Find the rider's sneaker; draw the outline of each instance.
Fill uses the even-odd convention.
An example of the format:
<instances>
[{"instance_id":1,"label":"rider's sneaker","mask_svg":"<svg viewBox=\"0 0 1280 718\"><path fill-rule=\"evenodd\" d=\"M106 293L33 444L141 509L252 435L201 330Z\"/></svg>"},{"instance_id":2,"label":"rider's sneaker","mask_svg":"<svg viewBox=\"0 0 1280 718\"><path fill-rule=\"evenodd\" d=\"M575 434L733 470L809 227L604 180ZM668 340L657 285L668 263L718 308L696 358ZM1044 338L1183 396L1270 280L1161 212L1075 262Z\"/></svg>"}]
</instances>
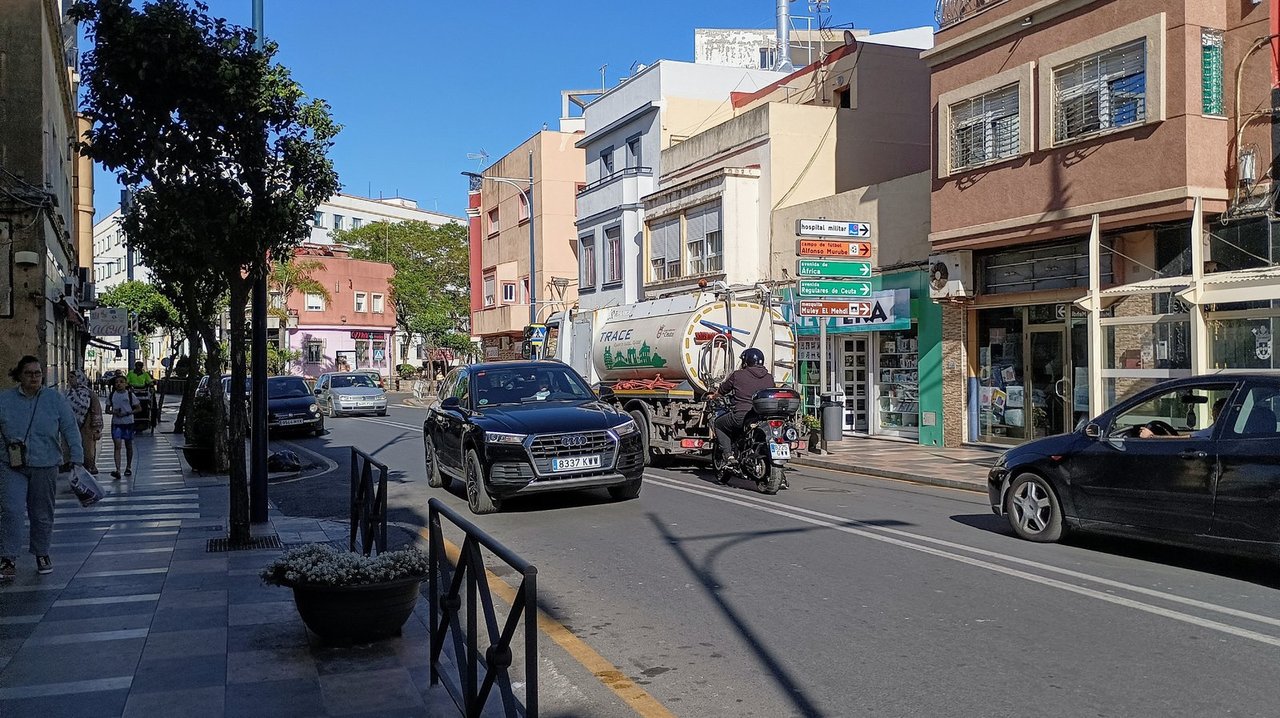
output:
<instances>
[{"instance_id":1,"label":"rider's sneaker","mask_svg":"<svg viewBox=\"0 0 1280 718\"><path fill-rule=\"evenodd\" d=\"M13 579L16 575L16 565L13 559L0 559L0 580L6 580Z\"/></svg>"}]
</instances>

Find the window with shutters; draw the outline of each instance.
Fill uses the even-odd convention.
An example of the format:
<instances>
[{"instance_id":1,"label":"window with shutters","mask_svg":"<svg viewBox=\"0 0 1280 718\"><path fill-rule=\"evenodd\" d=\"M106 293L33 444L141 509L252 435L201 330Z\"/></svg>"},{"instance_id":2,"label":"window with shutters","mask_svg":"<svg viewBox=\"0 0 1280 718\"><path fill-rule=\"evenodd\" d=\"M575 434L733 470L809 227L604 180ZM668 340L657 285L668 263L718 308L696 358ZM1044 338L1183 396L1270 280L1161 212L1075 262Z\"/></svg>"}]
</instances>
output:
<instances>
[{"instance_id":1,"label":"window with shutters","mask_svg":"<svg viewBox=\"0 0 1280 718\"><path fill-rule=\"evenodd\" d=\"M688 261L688 273L693 275L717 272L721 271L723 267L720 215L720 205L718 201L693 208L686 213L685 238Z\"/></svg>"},{"instance_id":2,"label":"window with shutters","mask_svg":"<svg viewBox=\"0 0 1280 718\"><path fill-rule=\"evenodd\" d=\"M952 171L983 165L1018 155L1020 150L1019 140L1020 134L1018 96L1018 83L1013 84L949 106L950 126L950 166Z\"/></svg>"},{"instance_id":3,"label":"window with shutters","mask_svg":"<svg viewBox=\"0 0 1280 718\"><path fill-rule=\"evenodd\" d=\"M490 274L483 277L483 305L490 308L496 304L496 280L494 275Z\"/></svg>"},{"instance_id":4,"label":"window with shutters","mask_svg":"<svg viewBox=\"0 0 1280 718\"><path fill-rule=\"evenodd\" d=\"M1053 72L1054 140L1059 143L1102 132L1144 122L1147 116L1146 43L1145 39L1116 47L1055 68Z\"/></svg>"},{"instance_id":5,"label":"window with shutters","mask_svg":"<svg viewBox=\"0 0 1280 718\"><path fill-rule=\"evenodd\" d=\"M605 264L604 271L605 275L604 280L606 284L615 283L622 281L622 262L621 229L618 225L605 229L605 252L604 256Z\"/></svg>"},{"instance_id":6,"label":"window with shutters","mask_svg":"<svg viewBox=\"0 0 1280 718\"><path fill-rule=\"evenodd\" d=\"M681 241L679 216L651 224L649 244L650 280L659 281L680 277L680 251Z\"/></svg>"},{"instance_id":7,"label":"window with shutters","mask_svg":"<svg viewBox=\"0 0 1280 718\"><path fill-rule=\"evenodd\" d=\"M579 290L594 290L596 286L596 265L594 236L589 234L580 237L579 265Z\"/></svg>"},{"instance_id":8,"label":"window with shutters","mask_svg":"<svg viewBox=\"0 0 1280 718\"><path fill-rule=\"evenodd\" d=\"M1223 79L1223 31L1203 27L1201 31L1202 102L1202 111L1204 115L1224 116Z\"/></svg>"}]
</instances>

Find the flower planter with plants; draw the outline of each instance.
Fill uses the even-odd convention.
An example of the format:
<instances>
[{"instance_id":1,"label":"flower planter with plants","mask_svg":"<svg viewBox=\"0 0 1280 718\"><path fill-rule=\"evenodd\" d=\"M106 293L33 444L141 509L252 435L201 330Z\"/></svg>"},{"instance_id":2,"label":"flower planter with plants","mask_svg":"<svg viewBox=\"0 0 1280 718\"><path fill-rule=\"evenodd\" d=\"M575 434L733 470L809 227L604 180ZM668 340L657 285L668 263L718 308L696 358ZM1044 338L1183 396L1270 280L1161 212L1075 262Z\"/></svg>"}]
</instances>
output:
<instances>
[{"instance_id":1,"label":"flower planter with plants","mask_svg":"<svg viewBox=\"0 0 1280 718\"><path fill-rule=\"evenodd\" d=\"M341 645L367 642L400 635L403 625L413 611L420 593L420 584L428 574L428 555L412 548L369 556L337 549L326 544L309 544L286 552L261 571L264 582L291 588L299 614L307 628L327 643Z\"/></svg>"}]
</instances>

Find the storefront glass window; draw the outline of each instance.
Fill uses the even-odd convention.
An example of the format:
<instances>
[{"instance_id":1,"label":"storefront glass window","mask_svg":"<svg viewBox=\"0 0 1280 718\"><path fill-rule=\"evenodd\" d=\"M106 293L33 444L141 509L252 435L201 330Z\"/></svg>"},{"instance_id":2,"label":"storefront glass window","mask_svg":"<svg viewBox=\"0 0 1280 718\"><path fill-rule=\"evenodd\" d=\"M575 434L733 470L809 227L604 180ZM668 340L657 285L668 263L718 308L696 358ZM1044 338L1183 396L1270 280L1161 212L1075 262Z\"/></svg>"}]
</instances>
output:
<instances>
[{"instance_id":1,"label":"storefront glass window","mask_svg":"<svg viewBox=\"0 0 1280 718\"><path fill-rule=\"evenodd\" d=\"M1023 368L1023 308L1006 308L986 310L979 313L978 332L979 394L977 398L979 440L988 441L1020 440L1027 438Z\"/></svg>"},{"instance_id":2,"label":"storefront glass window","mask_svg":"<svg viewBox=\"0 0 1280 718\"><path fill-rule=\"evenodd\" d=\"M882 331L875 334L877 354L877 399L878 433L905 435L917 435L919 428L919 399L918 342L915 328L901 331Z\"/></svg>"},{"instance_id":3,"label":"storefront glass window","mask_svg":"<svg viewBox=\"0 0 1280 718\"><path fill-rule=\"evenodd\" d=\"M369 364L369 342L366 340L357 340L355 344L355 351L357 367L367 367Z\"/></svg>"},{"instance_id":4,"label":"storefront glass window","mask_svg":"<svg viewBox=\"0 0 1280 718\"><path fill-rule=\"evenodd\" d=\"M1109 325L1104 327L1105 367L1110 369L1147 370L1191 370L1190 335L1190 322L1185 319L1171 319L1152 323Z\"/></svg>"},{"instance_id":5,"label":"storefront glass window","mask_svg":"<svg viewBox=\"0 0 1280 718\"><path fill-rule=\"evenodd\" d=\"M1280 317L1241 318L1209 321L1211 361L1214 368L1229 369L1271 369L1280 368L1280 364L1275 355L1275 333L1280 330Z\"/></svg>"}]
</instances>

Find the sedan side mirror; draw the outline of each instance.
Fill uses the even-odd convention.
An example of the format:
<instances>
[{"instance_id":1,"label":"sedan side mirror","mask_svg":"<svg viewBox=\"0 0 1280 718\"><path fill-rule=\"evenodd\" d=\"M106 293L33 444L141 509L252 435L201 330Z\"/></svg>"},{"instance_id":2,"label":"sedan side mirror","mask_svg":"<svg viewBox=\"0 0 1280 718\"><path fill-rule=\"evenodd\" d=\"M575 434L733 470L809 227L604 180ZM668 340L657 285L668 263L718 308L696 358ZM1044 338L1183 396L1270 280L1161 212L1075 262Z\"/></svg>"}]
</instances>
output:
<instances>
[{"instance_id":1,"label":"sedan side mirror","mask_svg":"<svg viewBox=\"0 0 1280 718\"><path fill-rule=\"evenodd\" d=\"M1086 437L1096 439L1101 436L1101 427L1095 423L1089 423L1084 428L1083 432Z\"/></svg>"},{"instance_id":2,"label":"sedan side mirror","mask_svg":"<svg viewBox=\"0 0 1280 718\"><path fill-rule=\"evenodd\" d=\"M599 386L597 393L600 399L607 401L615 401L615 393L611 386Z\"/></svg>"},{"instance_id":3,"label":"sedan side mirror","mask_svg":"<svg viewBox=\"0 0 1280 718\"><path fill-rule=\"evenodd\" d=\"M460 409L460 400L456 396L451 396L446 398L441 402L440 407L446 410L456 410Z\"/></svg>"}]
</instances>

